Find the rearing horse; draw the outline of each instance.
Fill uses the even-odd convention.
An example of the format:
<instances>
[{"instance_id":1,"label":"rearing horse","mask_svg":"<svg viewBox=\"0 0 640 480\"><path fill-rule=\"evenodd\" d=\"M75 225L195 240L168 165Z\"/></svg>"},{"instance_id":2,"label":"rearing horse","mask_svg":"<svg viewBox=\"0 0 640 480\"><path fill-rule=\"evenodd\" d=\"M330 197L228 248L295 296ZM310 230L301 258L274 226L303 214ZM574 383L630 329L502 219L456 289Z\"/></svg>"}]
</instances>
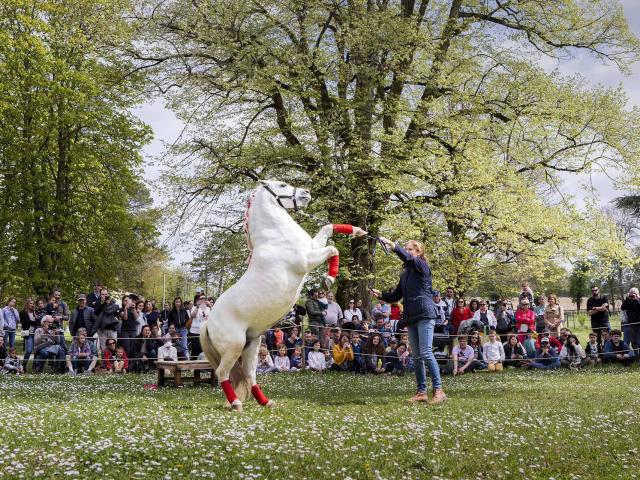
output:
<instances>
[{"instance_id":1,"label":"rearing horse","mask_svg":"<svg viewBox=\"0 0 640 480\"><path fill-rule=\"evenodd\" d=\"M209 318L200 334L201 344L207 358L213 367L231 408L238 411L242 411L242 403L250 391L261 406L275 406L273 401L266 398L256 381L256 368L261 334L289 312L299 296L307 274L322 263L330 259L329 281L337 276L338 250L333 246L325 246L332 233L346 233L356 236L367 235L363 229L349 225L324 225L313 239L292 219L287 210L305 207L311 200L309 190L295 188L281 181L260 181L261 185L252 193L246 216L246 230L249 246L252 251L247 270L234 286L224 292L215 303Z\"/></svg>"}]
</instances>

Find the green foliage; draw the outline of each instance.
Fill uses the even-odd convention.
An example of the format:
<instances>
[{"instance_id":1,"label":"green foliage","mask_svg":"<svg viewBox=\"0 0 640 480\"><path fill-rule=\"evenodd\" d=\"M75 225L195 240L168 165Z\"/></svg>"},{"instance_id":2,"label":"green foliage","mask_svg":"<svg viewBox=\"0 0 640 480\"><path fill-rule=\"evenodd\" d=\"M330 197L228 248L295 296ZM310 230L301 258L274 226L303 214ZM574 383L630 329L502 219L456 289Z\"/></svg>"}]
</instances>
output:
<instances>
[{"instance_id":1,"label":"green foliage","mask_svg":"<svg viewBox=\"0 0 640 480\"><path fill-rule=\"evenodd\" d=\"M0 5L0 225L3 234L0 245L0 287L5 294L43 294L56 285L68 291L87 288L92 280L98 278L114 287L125 288L135 285L136 265L155 248L157 212L151 209L149 193L140 180L141 148L150 138L150 130L129 112L140 101L141 77L131 73L133 67L118 56L110 45L129 41L131 31L124 19L124 13L130 5L126 0L86 0L52 1L8 0Z\"/></svg>"},{"instance_id":2,"label":"green foliage","mask_svg":"<svg viewBox=\"0 0 640 480\"><path fill-rule=\"evenodd\" d=\"M581 50L626 69L638 56L640 42L629 32L620 4L608 0L540 2L468 2L463 0L354 2L244 0L229 2L147 0L140 8L144 37L139 49L130 53L163 90L173 89L170 104L187 124L183 140L173 147L166 177L173 219L195 211L199 217L221 218L257 176L281 178L310 188L315 199L310 209L333 222L352 223L391 237L423 239L439 282L453 285L461 291L471 290L509 264L517 275L544 272L550 258L574 255L592 241L617 242L607 228L589 230L584 216L563 197L561 174L590 171L595 167L626 166L625 171L637 172L639 112L626 110L627 99L620 90L589 86L585 79L546 72L536 62L543 56L560 57ZM362 241L337 241L346 267L340 280L341 295L363 294L372 269L371 249ZM380 261L379 279L386 281L392 272Z\"/></svg>"}]
</instances>

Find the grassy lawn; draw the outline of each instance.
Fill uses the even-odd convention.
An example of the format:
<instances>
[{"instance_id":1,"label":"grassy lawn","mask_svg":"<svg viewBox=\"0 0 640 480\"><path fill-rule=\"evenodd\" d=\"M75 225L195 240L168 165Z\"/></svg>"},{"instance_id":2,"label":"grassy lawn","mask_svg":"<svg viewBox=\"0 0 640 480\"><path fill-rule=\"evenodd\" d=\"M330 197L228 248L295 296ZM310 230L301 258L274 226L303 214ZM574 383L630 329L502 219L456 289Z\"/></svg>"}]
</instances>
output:
<instances>
[{"instance_id":1,"label":"grassy lawn","mask_svg":"<svg viewBox=\"0 0 640 480\"><path fill-rule=\"evenodd\" d=\"M640 466L640 370L611 368L577 372L508 372L502 375L482 373L443 378L451 401L439 407L407 406L402 401L414 392L413 377L294 374L261 377L265 392L280 402L276 410L263 410L250 401L241 415L224 410L221 392L204 387L145 391L142 383L156 381L152 376L95 377L40 376L0 377L0 388L4 418L0 436L0 478L315 478L389 479L404 478L635 478Z\"/></svg>"}]
</instances>

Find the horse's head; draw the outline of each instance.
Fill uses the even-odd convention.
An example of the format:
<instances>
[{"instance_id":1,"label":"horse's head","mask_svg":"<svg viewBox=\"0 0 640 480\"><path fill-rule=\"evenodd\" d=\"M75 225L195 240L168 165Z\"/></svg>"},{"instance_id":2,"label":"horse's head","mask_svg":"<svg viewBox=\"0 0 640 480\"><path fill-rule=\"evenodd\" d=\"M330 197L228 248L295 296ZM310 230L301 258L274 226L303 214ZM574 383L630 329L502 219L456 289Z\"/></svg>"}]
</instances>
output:
<instances>
[{"instance_id":1,"label":"horse's head","mask_svg":"<svg viewBox=\"0 0 640 480\"><path fill-rule=\"evenodd\" d=\"M276 203L285 209L292 209L297 211L298 209L307 206L311 199L310 191L291 186L284 182L276 180L261 180L260 185L270 194L273 199L273 202Z\"/></svg>"}]
</instances>

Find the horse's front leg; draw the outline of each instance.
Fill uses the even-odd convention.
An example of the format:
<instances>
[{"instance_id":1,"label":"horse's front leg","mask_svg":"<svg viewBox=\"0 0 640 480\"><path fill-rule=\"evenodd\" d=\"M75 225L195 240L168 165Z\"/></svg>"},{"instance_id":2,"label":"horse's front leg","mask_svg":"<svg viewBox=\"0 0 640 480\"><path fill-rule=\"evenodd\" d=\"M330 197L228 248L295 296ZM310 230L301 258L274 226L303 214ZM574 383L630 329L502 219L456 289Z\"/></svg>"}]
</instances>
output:
<instances>
[{"instance_id":1,"label":"horse's front leg","mask_svg":"<svg viewBox=\"0 0 640 480\"><path fill-rule=\"evenodd\" d=\"M320 248L314 249L309 252L306 257L307 265L308 272L321 264L325 262L331 257L337 256L339 252L336 247L332 246L327 246Z\"/></svg>"},{"instance_id":2,"label":"horse's front leg","mask_svg":"<svg viewBox=\"0 0 640 480\"><path fill-rule=\"evenodd\" d=\"M334 231L334 227L331 223L327 225L323 226L312 240L312 244L313 248L318 249L326 246L326 243L332 235Z\"/></svg>"}]
</instances>

